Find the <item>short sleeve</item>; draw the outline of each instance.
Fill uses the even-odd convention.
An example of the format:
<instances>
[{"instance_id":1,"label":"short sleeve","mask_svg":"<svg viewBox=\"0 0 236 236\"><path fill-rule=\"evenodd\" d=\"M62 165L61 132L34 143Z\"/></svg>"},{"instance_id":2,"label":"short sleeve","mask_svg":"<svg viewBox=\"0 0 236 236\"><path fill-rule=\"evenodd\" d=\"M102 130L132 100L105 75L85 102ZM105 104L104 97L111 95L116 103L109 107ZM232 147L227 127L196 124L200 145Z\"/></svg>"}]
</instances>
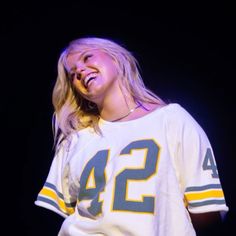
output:
<instances>
[{"instance_id":1,"label":"short sleeve","mask_svg":"<svg viewBox=\"0 0 236 236\"><path fill-rule=\"evenodd\" d=\"M168 128L170 147L174 164L186 205L191 213L201 213L215 211L228 211L217 168L217 165L212 147L205 132L190 114L178 104L172 104L169 113L171 117L169 121Z\"/></svg>"},{"instance_id":2,"label":"short sleeve","mask_svg":"<svg viewBox=\"0 0 236 236\"><path fill-rule=\"evenodd\" d=\"M54 157L46 180L44 185L38 195L35 204L39 206L44 207L55 212L64 217L66 217L74 212L75 207L76 203L76 196L71 195L70 193L68 181L68 167L67 163L68 149L68 143L63 142L58 149Z\"/></svg>"}]
</instances>

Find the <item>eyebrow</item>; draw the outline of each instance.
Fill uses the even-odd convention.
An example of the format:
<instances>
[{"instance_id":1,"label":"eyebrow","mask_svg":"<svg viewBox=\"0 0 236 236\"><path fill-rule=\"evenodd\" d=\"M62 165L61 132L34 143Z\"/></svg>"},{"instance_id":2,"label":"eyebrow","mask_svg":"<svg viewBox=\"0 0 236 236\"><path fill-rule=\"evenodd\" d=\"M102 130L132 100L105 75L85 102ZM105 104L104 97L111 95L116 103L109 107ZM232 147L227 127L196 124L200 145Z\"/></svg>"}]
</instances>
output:
<instances>
[{"instance_id":1,"label":"eyebrow","mask_svg":"<svg viewBox=\"0 0 236 236\"><path fill-rule=\"evenodd\" d=\"M84 52L79 53L78 58L77 56L76 61L80 60L85 54L90 53L90 51L94 50L93 49L89 49L87 50L82 51ZM68 73L72 73L75 72L76 68L76 65L72 66L70 69L71 70L67 70L69 69L69 67L67 63L67 61L65 61L65 67ZM69 55L68 53L67 57Z\"/></svg>"}]
</instances>

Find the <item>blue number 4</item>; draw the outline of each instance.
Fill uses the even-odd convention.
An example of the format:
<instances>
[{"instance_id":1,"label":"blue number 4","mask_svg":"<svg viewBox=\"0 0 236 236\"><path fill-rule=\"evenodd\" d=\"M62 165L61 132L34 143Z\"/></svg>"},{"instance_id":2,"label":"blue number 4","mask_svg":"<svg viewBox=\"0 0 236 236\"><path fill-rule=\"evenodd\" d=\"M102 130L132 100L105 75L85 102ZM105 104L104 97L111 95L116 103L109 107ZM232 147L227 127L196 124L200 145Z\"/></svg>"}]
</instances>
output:
<instances>
[{"instance_id":1,"label":"blue number 4","mask_svg":"<svg viewBox=\"0 0 236 236\"><path fill-rule=\"evenodd\" d=\"M104 170L105 170L106 165L108 157L108 150L102 150L98 152L97 152L93 158L88 162L83 171L80 180L80 187L81 189L78 198L79 201L86 200L92 200L91 204L88 210L91 214L95 216L101 213L102 204L103 203L99 201L99 193L100 193L104 190L105 182L106 182Z\"/></svg>"},{"instance_id":2,"label":"blue number 4","mask_svg":"<svg viewBox=\"0 0 236 236\"><path fill-rule=\"evenodd\" d=\"M132 142L123 149L120 154L117 158L126 158L122 155L133 155L132 150L142 149L146 150L144 157L144 166L140 168L134 169L126 168L116 176L115 181L115 189L113 205L112 209L118 211L127 211L149 213L154 213L155 196L142 196L142 201L128 200L126 196L128 192L128 188L127 185L128 181L146 181L153 175L157 172L157 165L159 153L159 147L154 141L150 139L151 140L140 140ZM106 180L105 171L109 154L109 150L100 150L92 157L86 165L81 175L80 182L80 192L78 198L79 201L87 200L91 200L90 206L87 210L93 215L95 216L99 215L102 211L102 204L103 202L99 200L99 196L101 192L103 192L106 184Z\"/></svg>"},{"instance_id":3,"label":"blue number 4","mask_svg":"<svg viewBox=\"0 0 236 236\"><path fill-rule=\"evenodd\" d=\"M208 148L206 152L206 154L204 159L203 164L202 166L203 170L211 170L212 172L212 177L215 178L219 178L219 177L216 164L212 154L212 152L210 148Z\"/></svg>"}]
</instances>

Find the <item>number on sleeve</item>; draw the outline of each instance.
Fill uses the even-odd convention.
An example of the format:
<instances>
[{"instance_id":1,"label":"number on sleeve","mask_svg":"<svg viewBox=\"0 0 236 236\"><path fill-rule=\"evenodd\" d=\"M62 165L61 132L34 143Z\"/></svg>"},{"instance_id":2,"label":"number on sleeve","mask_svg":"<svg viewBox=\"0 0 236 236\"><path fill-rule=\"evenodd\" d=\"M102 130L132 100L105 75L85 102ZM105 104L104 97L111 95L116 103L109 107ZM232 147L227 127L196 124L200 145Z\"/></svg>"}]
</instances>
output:
<instances>
[{"instance_id":1,"label":"number on sleeve","mask_svg":"<svg viewBox=\"0 0 236 236\"><path fill-rule=\"evenodd\" d=\"M210 148L208 148L206 152L206 155L205 155L202 167L203 167L203 170L211 170L212 172L212 174L211 174L213 178L219 178L219 177L216 164L212 154L212 152Z\"/></svg>"}]
</instances>

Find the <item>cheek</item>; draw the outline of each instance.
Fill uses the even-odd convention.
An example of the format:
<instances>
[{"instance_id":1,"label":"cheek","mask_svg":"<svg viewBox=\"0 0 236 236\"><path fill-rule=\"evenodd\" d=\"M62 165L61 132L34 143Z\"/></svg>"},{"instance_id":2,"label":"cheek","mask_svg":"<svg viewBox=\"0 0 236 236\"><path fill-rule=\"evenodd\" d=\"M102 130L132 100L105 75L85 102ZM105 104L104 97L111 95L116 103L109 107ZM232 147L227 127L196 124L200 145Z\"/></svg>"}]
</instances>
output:
<instances>
[{"instance_id":1,"label":"cheek","mask_svg":"<svg viewBox=\"0 0 236 236\"><path fill-rule=\"evenodd\" d=\"M118 66L115 66L117 65L113 62L110 62L106 64L103 69L104 69L104 73L109 77L117 77L118 73L119 69L118 71Z\"/></svg>"}]
</instances>

